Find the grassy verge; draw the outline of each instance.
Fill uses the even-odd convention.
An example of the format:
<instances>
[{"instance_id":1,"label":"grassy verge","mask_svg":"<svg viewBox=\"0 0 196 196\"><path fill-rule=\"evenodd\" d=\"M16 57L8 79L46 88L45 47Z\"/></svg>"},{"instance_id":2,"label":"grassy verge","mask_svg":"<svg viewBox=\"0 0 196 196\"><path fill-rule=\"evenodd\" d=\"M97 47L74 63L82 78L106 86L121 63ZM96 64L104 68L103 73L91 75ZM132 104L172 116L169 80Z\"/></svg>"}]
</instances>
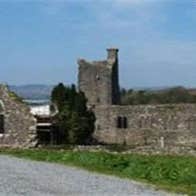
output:
<instances>
[{"instance_id":1,"label":"grassy verge","mask_svg":"<svg viewBox=\"0 0 196 196\"><path fill-rule=\"evenodd\" d=\"M131 154L127 155L117 154L113 154L102 152L90 152L84 151L80 152L53 150L36 149L30 150L22 150L4 149L0 149L0 154L4 154L13 155L20 158L27 158L32 160L53 162L58 163L71 165L81 167L91 171L102 172L100 173L110 174L118 176L136 180L150 183L155 185L159 188L171 191L182 193L186 193L190 195L196 195L196 158L192 157L172 156L150 156Z\"/></svg>"}]
</instances>

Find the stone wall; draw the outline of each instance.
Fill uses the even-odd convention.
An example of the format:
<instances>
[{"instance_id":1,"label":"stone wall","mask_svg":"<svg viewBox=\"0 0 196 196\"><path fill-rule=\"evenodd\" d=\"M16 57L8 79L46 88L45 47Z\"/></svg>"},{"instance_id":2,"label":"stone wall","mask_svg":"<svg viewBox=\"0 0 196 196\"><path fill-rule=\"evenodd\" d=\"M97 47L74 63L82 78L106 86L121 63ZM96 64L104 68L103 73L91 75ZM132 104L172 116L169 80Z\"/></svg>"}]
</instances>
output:
<instances>
[{"instance_id":1,"label":"stone wall","mask_svg":"<svg viewBox=\"0 0 196 196\"><path fill-rule=\"evenodd\" d=\"M160 105L152 105L124 106L120 105L118 66L118 49L108 49L108 56L106 61L100 61L88 62L84 60L79 60L79 89L84 92L88 100L88 104L93 106L96 118L96 129L94 135L95 139L99 142L107 144L126 144L138 149L146 149L152 152L158 151L160 152L173 150L179 153L180 151L189 152L192 150L196 150L196 104ZM119 119L123 119L124 127L119 128Z\"/></svg>"},{"instance_id":2,"label":"stone wall","mask_svg":"<svg viewBox=\"0 0 196 196\"><path fill-rule=\"evenodd\" d=\"M9 91L7 87L3 85L0 85L0 100L1 108L0 114L4 116L4 133L0 133L0 146L24 147L31 147L35 146L37 142L36 137L36 121L32 115L30 114L30 110L28 106L22 102L21 102L19 98Z\"/></svg>"},{"instance_id":3,"label":"stone wall","mask_svg":"<svg viewBox=\"0 0 196 196\"><path fill-rule=\"evenodd\" d=\"M98 141L109 144L125 144L137 147L140 146L150 147L155 149L162 148L183 148L187 148L196 149L196 104L179 104L177 105L149 105L127 106L100 106L95 108L96 119L96 130L94 136ZM127 118L127 128L117 128L117 120L119 116Z\"/></svg>"},{"instance_id":4,"label":"stone wall","mask_svg":"<svg viewBox=\"0 0 196 196\"><path fill-rule=\"evenodd\" d=\"M112 103L111 96L111 68L107 66L107 62L92 62L92 64L91 64L84 60L81 60L77 63L79 63L79 87L81 91L85 93L85 94L88 99L88 104L91 105L107 104L111 104Z\"/></svg>"},{"instance_id":5,"label":"stone wall","mask_svg":"<svg viewBox=\"0 0 196 196\"><path fill-rule=\"evenodd\" d=\"M108 56L107 60L103 61L97 61L89 62L83 59L78 61L79 66L78 85L80 90L85 93L85 94L88 99L88 104L92 106L97 105L104 105L119 104L119 92L118 71L118 50L116 49L108 49Z\"/></svg>"}]
</instances>

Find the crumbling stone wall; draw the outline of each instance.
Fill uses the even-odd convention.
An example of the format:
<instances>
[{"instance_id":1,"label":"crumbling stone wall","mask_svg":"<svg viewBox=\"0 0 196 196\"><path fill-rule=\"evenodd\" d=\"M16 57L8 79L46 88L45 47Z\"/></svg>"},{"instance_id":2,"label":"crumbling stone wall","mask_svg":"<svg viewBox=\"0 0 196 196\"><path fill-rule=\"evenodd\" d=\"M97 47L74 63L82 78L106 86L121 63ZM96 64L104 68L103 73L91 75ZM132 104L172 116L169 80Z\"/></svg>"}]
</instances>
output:
<instances>
[{"instance_id":1,"label":"crumbling stone wall","mask_svg":"<svg viewBox=\"0 0 196 196\"><path fill-rule=\"evenodd\" d=\"M96 126L96 130L94 136L97 140L104 143L113 144L125 144L133 146L149 146L155 148L173 148L177 147L182 148L189 148L196 149L196 104L174 104L172 105L149 105L127 106L100 106L95 109L96 119L97 117ZM127 119L127 128L117 128L117 120L119 116L126 117Z\"/></svg>"},{"instance_id":2,"label":"crumbling stone wall","mask_svg":"<svg viewBox=\"0 0 196 196\"><path fill-rule=\"evenodd\" d=\"M4 116L4 133L0 133L0 146L24 147L32 147L36 145L37 144L36 133L36 121L32 115L30 114L30 110L28 106L22 102L16 97L11 93L5 85L0 85L0 99L1 109L0 113Z\"/></svg>"},{"instance_id":3,"label":"crumbling stone wall","mask_svg":"<svg viewBox=\"0 0 196 196\"><path fill-rule=\"evenodd\" d=\"M103 61L97 61L89 62L83 59L82 59L78 61L79 67L79 76L78 74L79 89L84 92L86 96L88 99L88 104L92 106L99 105L110 105L119 104L120 100L119 93L118 70L118 50L116 49L108 49L108 56L107 60Z\"/></svg>"},{"instance_id":4,"label":"crumbling stone wall","mask_svg":"<svg viewBox=\"0 0 196 196\"><path fill-rule=\"evenodd\" d=\"M96 129L94 135L95 139L99 142L109 144L126 144L138 149L146 149L152 152L162 152L166 149L173 153L175 151L178 153L182 151L187 152L196 151L196 104L151 105L124 106L120 105L118 77L118 49L108 49L108 57L106 61L98 61L90 63L84 60L79 60L79 89L84 92L88 100L89 105L93 105L96 118ZM124 122L124 127L119 127L119 119Z\"/></svg>"}]
</instances>

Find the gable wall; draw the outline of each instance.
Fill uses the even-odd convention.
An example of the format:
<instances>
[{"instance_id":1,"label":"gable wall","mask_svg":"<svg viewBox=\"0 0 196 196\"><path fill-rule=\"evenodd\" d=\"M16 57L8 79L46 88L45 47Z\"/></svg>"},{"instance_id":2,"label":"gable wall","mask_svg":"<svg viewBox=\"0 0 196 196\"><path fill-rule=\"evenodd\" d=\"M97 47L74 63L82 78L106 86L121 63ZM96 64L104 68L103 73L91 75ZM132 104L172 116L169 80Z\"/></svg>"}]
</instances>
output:
<instances>
[{"instance_id":1,"label":"gable wall","mask_svg":"<svg viewBox=\"0 0 196 196\"><path fill-rule=\"evenodd\" d=\"M23 147L28 147L35 146L37 141L36 140L36 121L32 115L30 114L30 110L28 106L11 96L9 91L7 87L3 85L0 85L0 99L4 106L4 110L5 111L1 112L4 116L4 134L0 134L0 146L4 146Z\"/></svg>"}]
</instances>

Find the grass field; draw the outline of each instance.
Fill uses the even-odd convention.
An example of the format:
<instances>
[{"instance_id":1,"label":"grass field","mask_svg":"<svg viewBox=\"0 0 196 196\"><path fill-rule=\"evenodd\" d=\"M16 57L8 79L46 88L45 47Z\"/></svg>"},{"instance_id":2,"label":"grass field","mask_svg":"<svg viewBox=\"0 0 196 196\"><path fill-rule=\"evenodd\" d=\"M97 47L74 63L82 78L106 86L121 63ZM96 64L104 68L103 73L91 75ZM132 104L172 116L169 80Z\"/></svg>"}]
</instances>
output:
<instances>
[{"instance_id":1,"label":"grass field","mask_svg":"<svg viewBox=\"0 0 196 196\"><path fill-rule=\"evenodd\" d=\"M170 156L162 156L154 155L149 156L133 154L126 155L118 154L114 154L103 152L89 152L85 151L77 152L61 150L48 150L40 149L26 150L0 149L0 154L6 154L15 156L21 158L27 158L32 160L52 162L80 167L88 170L102 173L107 174L114 175L125 178L133 179L139 181L145 182L156 185L158 189L159 188L167 190L186 194L196 196L196 157Z\"/></svg>"}]
</instances>

